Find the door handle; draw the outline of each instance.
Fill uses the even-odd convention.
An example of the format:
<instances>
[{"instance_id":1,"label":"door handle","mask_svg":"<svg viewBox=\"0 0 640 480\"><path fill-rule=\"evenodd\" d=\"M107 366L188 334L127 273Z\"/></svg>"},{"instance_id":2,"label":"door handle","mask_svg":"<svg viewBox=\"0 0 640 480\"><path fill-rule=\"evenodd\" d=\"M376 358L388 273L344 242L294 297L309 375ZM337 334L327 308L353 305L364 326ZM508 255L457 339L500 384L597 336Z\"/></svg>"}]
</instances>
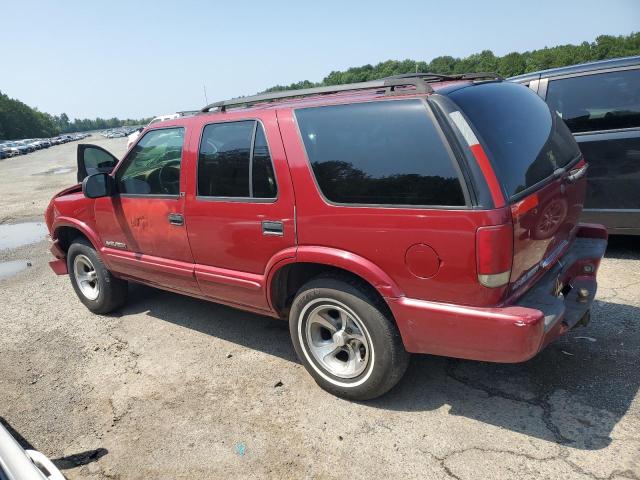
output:
<instances>
[{"instance_id":1,"label":"door handle","mask_svg":"<svg viewBox=\"0 0 640 480\"><path fill-rule=\"evenodd\" d=\"M262 221L262 231L263 235L269 235L284 236L284 226L282 221Z\"/></svg>"},{"instance_id":2,"label":"door handle","mask_svg":"<svg viewBox=\"0 0 640 480\"><path fill-rule=\"evenodd\" d=\"M169 213L168 216L168 220L170 224L180 226L184 225L184 218L182 214L176 213Z\"/></svg>"}]
</instances>

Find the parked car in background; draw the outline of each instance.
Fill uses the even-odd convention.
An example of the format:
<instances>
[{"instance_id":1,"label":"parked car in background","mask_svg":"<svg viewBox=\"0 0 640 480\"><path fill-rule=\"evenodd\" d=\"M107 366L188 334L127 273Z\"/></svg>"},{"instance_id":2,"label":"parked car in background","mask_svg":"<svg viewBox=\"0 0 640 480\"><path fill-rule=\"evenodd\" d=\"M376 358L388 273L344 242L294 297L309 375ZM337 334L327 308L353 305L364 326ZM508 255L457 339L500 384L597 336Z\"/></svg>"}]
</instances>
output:
<instances>
[{"instance_id":1,"label":"parked car in background","mask_svg":"<svg viewBox=\"0 0 640 480\"><path fill-rule=\"evenodd\" d=\"M44 146L39 140L35 139L26 139L21 141L25 143L28 145L34 148L34 150L39 150L45 147Z\"/></svg>"},{"instance_id":2,"label":"parked car in background","mask_svg":"<svg viewBox=\"0 0 640 480\"><path fill-rule=\"evenodd\" d=\"M412 74L364 83L279 92L224 101L204 107L200 113L150 125L121 161L97 145L78 145L78 183L54 196L45 213L55 259L50 265L56 274L68 274L77 296L91 312L105 314L125 304L128 279L289 321L290 336L300 361L321 387L341 397L360 400L378 397L394 386L405 372L410 351L496 362L525 362L574 326L587 323L596 288L596 273L608 241L605 227L578 223L586 187L586 165L571 132L538 96L523 86L486 74L458 75Z\"/></svg>"},{"instance_id":3,"label":"parked car in background","mask_svg":"<svg viewBox=\"0 0 640 480\"><path fill-rule=\"evenodd\" d=\"M22 153L31 153L35 151L36 151L36 147L33 145L25 141L19 140L21 141L17 141L13 142L18 146Z\"/></svg>"},{"instance_id":4,"label":"parked car in background","mask_svg":"<svg viewBox=\"0 0 640 480\"><path fill-rule=\"evenodd\" d=\"M41 149L48 148L54 145L58 145L72 141L76 141L91 136L87 133L80 133L76 134L67 134L52 138L36 139L25 139L0 142L0 152L1 158L5 158L28 153Z\"/></svg>"},{"instance_id":5,"label":"parked car in background","mask_svg":"<svg viewBox=\"0 0 640 480\"><path fill-rule=\"evenodd\" d=\"M146 127L139 127L139 128L135 130L131 133L128 136L127 146L127 150L133 145L144 129Z\"/></svg>"},{"instance_id":6,"label":"parked car in background","mask_svg":"<svg viewBox=\"0 0 640 480\"><path fill-rule=\"evenodd\" d=\"M640 56L635 56L553 69L512 77L511 81L525 84L547 102L550 108L561 116L574 135L589 165L587 196L582 217L585 221L605 224L610 233L640 235Z\"/></svg>"},{"instance_id":7,"label":"parked car in background","mask_svg":"<svg viewBox=\"0 0 640 480\"><path fill-rule=\"evenodd\" d=\"M13 145L13 142L4 142L0 144L0 150L3 154L3 158L8 158L20 155L20 151L17 147Z\"/></svg>"},{"instance_id":8,"label":"parked car in background","mask_svg":"<svg viewBox=\"0 0 640 480\"><path fill-rule=\"evenodd\" d=\"M13 142L8 142L5 144L14 149L18 152L19 155L21 155L29 153L30 149L25 145L21 143L16 141L11 141Z\"/></svg>"},{"instance_id":9,"label":"parked car in background","mask_svg":"<svg viewBox=\"0 0 640 480\"><path fill-rule=\"evenodd\" d=\"M176 113L168 114L157 116L152 119L147 126L150 126L163 121L175 119L180 117L183 115L178 112ZM140 135L144 128L139 128L128 135L127 149L129 149L136 140Z\"/></svg>"}]
</instances>

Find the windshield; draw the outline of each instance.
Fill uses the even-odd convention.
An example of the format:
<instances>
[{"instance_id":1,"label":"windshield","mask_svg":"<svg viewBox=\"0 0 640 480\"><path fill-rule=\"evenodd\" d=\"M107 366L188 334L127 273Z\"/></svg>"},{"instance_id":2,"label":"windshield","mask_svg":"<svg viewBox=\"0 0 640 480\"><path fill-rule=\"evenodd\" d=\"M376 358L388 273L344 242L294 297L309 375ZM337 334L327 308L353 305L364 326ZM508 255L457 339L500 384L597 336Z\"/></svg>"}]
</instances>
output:
<instances>
[{"instance_id":1,"label":"windshield","mask_svg":"<svg viewBox=\"0 0 640 480\"><path fill-rule=\"evenodd\" d=\"M448 95L461 109L474 126L492 163L497 176L509 197L516 195L551 176L556 170L565 166L580 155L578 146L566 125L558 115L550 111L546 103L528 88L522 85L508 82L494 82L470 86L452 92Z\"/></svg>"}]
</instances>

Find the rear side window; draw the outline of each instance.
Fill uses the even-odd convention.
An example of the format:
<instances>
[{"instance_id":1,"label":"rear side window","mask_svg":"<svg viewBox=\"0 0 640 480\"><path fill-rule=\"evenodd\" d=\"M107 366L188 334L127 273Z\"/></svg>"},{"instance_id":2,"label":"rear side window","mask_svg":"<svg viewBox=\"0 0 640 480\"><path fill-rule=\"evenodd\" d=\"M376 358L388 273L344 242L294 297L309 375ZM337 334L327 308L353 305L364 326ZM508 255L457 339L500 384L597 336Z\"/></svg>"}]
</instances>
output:
<instances>
[{"instance_id":1,"label":"rear side window","mask_svg":"<svg viewBox=\"0 0 640 480\"><path fill-rule=\"evenodd\" d=\"M207 125L204 129L200 146L198 165L198 195L212 197L251 198L275 198L277 194L276 180L266 139L262 126L259 122L251 120Z\"/></svg>"},{"instance_id":2,"label":"rear side window","mask_svg":"<svg viewBox=\"0 0 640 480\"><path fill-rule=\"evenodd\" d=\"M495 172L509 197L515 195L533 186L551 176L557 169L565 166L580 155L578 146L567 127L557 114L551 112L547 105L539 96L523 85L507 82L472 85L452 92L448 95L461 109L478 132L484 147L492 161Z\"/></svg>"},{"instance_id":3,"label":"rear side window","mask_svg":"<svg viewBox=\"0 0 640 480\"><path fill-rule=\"evenodd\" d=\"M298 109L296 116L306 151L317 182L323 194L329 201L350 204L450 206L460 206L465 204L463 193L456 169L439 133L421 100L387 101Z\"/></svg>"},{"instance_id":4,"label":"rear side window","mask_svg":"<svg viewBox=\"0 0 640 480\"><path fill-rule=\"evenodd\" d=\"M549 82L547 92L547 102L552 110L557 112L564 120L573 133L639 127L640 127L640 70L628 70L553 80Z\"/></svg>"}]
</instances>

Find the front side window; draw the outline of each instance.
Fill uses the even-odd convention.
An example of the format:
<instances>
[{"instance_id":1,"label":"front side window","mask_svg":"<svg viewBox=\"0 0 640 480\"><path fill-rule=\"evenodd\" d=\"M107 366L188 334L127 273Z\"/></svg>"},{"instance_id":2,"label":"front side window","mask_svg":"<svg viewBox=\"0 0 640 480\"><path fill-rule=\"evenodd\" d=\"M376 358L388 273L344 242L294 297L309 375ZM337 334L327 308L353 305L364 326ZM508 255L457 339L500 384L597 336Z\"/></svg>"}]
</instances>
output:
<instances>
[{"instance_id":1,"label":"front side window","mask_svg":"<svg viewBox=\"0 0 640 480\"><path fill-rule=\"evenodd\" d=\"M116 175L116 180L119 192L123 194L146 195L179 195L180 187L180 174L181 160L184 136L184 128L167 128L147 132L131 151L125 161L124 168L119 169Z\"/></svg>"},{"instance_id":2,"label":"front side window","mask_svg":"<svg viewBox=\"0 0 640 480\"><path fill-rule=\"evenodd\" d=\"M209 197L274 199L277 195L277 187L270 154L262 125L255 120L211 124L206 126L203 131L198 160L198 195Z\"/></svg>"},{"instance_id":3,"label":"front side window","mask_svg":"<svg viewBox=\"0 0 640 480\"><path fill-rule=\"evenodd\" d=\"M640 69L573 77L550 81L547 90L547 101L552 111L556 111L564 120L572 132L576 133L616 129L640 127Z\"/></svg>"},{"instance_id":4,"label":"front side window","mask_svg":"<svg viewBox=\"0 0 640 480\"><path fill-rule=\"evenodd\" d=\"M452 160L435 125L428 114L425 104L420 100L404 100L400 101L383 101L343 105L303 108L295 112L306 151L319 187L328 201L349 204L448 206L461 206L465 204L462 188Z\"/></svg>"}]
</instances>

